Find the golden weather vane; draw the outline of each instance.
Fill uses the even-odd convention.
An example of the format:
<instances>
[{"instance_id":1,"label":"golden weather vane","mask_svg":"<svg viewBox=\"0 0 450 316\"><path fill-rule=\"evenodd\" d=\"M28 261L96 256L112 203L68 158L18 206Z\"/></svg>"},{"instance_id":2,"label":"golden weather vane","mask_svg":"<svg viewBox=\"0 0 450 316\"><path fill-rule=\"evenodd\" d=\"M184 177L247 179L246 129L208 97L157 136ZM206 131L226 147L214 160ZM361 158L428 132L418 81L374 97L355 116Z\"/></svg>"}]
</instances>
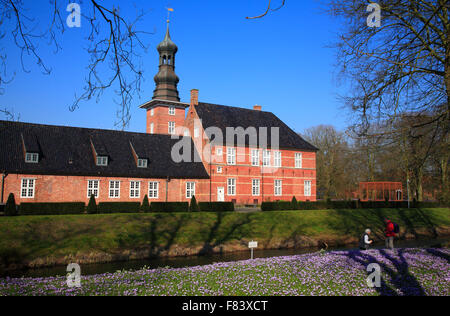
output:
<instances>
[{"instance_id":1,"label":"golden weather vane","mask_svg":"<svg viewBox=\"0 0 450 316\"><path fill-rule=\"evenodd\" d=\"M167 8L168 12L167 24L168 23L170 22L170 13L175 11L174 10L173 8Z\"/></svg>"}]
</instances>

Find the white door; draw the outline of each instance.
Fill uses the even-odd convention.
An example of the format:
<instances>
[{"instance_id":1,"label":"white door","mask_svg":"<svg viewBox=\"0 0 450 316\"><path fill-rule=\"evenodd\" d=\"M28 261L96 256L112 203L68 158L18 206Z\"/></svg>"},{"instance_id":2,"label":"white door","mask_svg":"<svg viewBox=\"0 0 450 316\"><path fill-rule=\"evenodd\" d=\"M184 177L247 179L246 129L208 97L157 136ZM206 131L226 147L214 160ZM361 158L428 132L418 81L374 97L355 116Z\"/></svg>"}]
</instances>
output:
<instances>
[{"instance_id":1,"label":"white door","mask_svg":"<svg viewBox=\"0 0 450 316\"><path fill-rule=\"evenodd\" d=\"M225 192L224 187L218 187L218 195L217 193L218 198L218 202L224 202L225 200Z\"/></svg>"}]
</instances>

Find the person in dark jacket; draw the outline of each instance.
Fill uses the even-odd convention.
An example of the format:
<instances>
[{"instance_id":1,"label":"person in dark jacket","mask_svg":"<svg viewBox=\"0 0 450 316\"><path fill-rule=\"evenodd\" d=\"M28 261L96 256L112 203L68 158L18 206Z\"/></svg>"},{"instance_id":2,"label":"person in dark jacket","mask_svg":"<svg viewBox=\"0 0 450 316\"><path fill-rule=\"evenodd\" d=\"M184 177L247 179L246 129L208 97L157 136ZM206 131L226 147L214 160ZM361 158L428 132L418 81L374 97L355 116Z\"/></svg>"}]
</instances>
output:
<instances>
[{"instance_id":1,"label":"person in dark jacket","mask_svg":"<svg viewBox=\"0 0 450 316\"><path fill-rule=\"evenodd\" d=\"M373 240L370 240L371 229L366 229L364 234L363 235L360 240L360 249L363 250L368 250L373 242Z\"/></svg>"},{"instance_id":2,"label":"person in dark jacket","mask_svg":"<svg viewBox=\"0 0 450 316\"><path fill-rule=\"evenodd\" d=\"M385 239L386 244L386 248L390 248L392 251L394 248L394 238L396 235L394 231L394 224L389 219L385 219L386 229L385 227L385 231L386 241Z\"/></svg>"}]
</instances>

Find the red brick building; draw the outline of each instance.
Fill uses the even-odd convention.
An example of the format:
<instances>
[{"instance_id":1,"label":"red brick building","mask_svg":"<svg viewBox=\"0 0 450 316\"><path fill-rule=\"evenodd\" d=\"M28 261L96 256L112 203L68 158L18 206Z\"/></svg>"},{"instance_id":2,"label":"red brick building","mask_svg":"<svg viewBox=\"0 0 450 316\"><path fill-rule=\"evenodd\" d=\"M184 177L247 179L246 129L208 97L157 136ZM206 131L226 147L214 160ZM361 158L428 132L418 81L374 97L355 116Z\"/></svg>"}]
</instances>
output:
<instances>
[{"instance_id":1,"label":"red brick building","mask_svg":"<svg viewBox=\"0 0 450 316\"><path fill-rule=\"evenodd\" d=\"M147 119L146 134L139 133L43 125L0 121L0 147L1 203L5 203L7 196L13 192L17 202L52 202L87 201L93 193L99 202L114 201L141 201L147 194L150 201L189 201L194 194L198 201L232 201L238 204L259 204L263 201L291 200L294 195L299 200L316 201L316 148L304 140L272 113L263 111L260 105L250 109L203 103L198 100L199 90L192 90L190 103L180 102L177 87L179 79L175 72L175 58L178 48L171 40L168 27L165 38L158 48L160 56L158 73L155 77L156 88L152 100L140 107L146 110Z\"/></svg>"}]
</instances>

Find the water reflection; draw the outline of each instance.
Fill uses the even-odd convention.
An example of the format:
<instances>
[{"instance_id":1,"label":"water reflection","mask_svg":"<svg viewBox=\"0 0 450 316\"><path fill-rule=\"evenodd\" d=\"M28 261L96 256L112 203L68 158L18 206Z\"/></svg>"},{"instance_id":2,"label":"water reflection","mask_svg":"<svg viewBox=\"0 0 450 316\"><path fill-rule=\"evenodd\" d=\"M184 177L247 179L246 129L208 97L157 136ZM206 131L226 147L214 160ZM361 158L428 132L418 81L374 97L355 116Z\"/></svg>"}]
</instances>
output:
<instances>
[{"instance_id":1,"label":"water reflection","mask_svg":"<svg viewBox=\"0 0 450 316\"><path fill-rule=\"evenodd\" d=\"M119 270L138 270L144 267L154 268L165 267L178 268L211 264L217 262L225 262L245 260L250 259L250 251L240 252L213 255L185 257L165 258L106 263L82 265L81 270L82 275L90 275L115 272ZM45 277L61 275L66 275L66 266L57 267L34 269L9 272L1 277L7 276L16 278L25 277ZM316 252L321 249L315 248L303 248L301 249L256 250L254 253L254 258L264 258L295 255ZM396 241L395 246L401 248L415 248L438 247L449 242L449 239L429 239L423 240ZM353 247L336 247L327 250L350 250L357 249L356 245ZM373 248L383 248L385 244L381 242L375 244Z\"/></svg>"}]
</instances>

